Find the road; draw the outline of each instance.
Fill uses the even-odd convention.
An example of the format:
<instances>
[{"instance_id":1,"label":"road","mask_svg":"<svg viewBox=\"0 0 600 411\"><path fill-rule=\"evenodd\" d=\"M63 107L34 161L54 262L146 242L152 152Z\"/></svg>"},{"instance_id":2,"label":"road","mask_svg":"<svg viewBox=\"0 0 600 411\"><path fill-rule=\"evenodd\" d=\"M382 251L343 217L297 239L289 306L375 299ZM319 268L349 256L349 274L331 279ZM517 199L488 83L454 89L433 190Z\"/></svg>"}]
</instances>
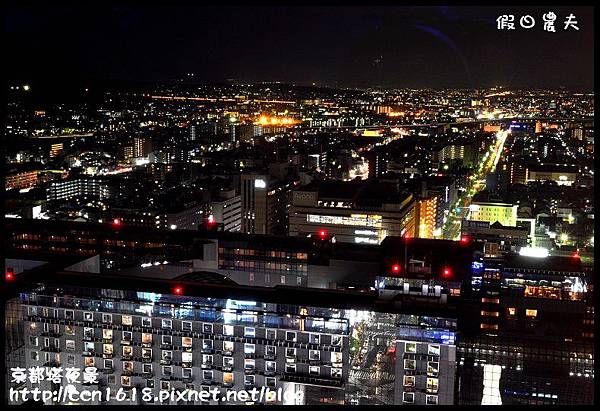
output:
<instances>
[{"instance_id":1,"label":"road","mask_svg":"<svg viewBox=\"0 0 600 411\"><path fill-rule=\"evenodd\" d=\"M442 228L442 236L444 239L457 240L460 238L462 220L467 216L473 196L485 188L485 178L488 173L495 171L497 165L501 157L509 131L505 130L500 130L496 135L496 141L483 156L476 169L473 175L469 176L469 181L466 192L457 201L451 208L446 221Z\"/></svg>"},{"instance_id":2,"label":"road","mask_svg":"<svg viewBox=\"0 0 600 411\"><path fill-rule=\"evenodd\" d=\"M51 139L66 138L64 139L73 138L78 138L91 137L95 134L91 133L75 133L71 134L55 135L50 135L34 136L31 138L38 139Z\"/></svg>"}]
</instances>

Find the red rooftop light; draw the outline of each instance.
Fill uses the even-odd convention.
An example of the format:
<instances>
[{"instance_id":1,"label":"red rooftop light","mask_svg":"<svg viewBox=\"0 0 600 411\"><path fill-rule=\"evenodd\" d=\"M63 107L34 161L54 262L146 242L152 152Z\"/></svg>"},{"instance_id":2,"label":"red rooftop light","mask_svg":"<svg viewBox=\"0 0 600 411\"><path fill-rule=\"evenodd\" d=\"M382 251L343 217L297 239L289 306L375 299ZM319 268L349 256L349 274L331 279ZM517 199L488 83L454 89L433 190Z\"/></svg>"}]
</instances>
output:
<instances>
[{"instance_id":1,"label":"red rooftop light","mask_svg":"<svg viewBox=\"0 0 600 411\"><path fill-rule=\"evenodd\" d=\"M448 267L444 267L443 272L442 270L443 276L443 277L447 278L451 276L452 274L452 270Z\"/></svg>"},{"instance_id":2,"label":"red rooftop light","mask_svg":"<svg viewBox=\"0 0 600 411\"><path fill-rule=\"evenodd\" d=\"M116 218L114 219L113 220L113 225L117 226L121 225L121 220L117 218Z\"/></svg>"},{"instance_id":3,"label":"red rooftop light","mask_svg":"<svg viewBox=\"0 0 600 411\"><path fill-rule=\"evenodd\" d=\"M463 244L467 244L469 242L469 238L466 236L461 236L460 241Z\"/></svg>"},{"instance_id":4,"label":"red rooftop light","mask_svg":"<svg viewBox=\"0 0 600 411\"><path fill-rule=\"evenodd\" d=\"M576 253L573 253L572 257L575 258L580 258L580 256L579 252L574 252Z\"/></svg>"},{"instance_id":5,"label":"red rooftop light","mask_svg":"<svg viewBox=\"0 0 600 411\"><path fill-rule=\"evenodd\" d=\"M319 235L323 240L327 235L327 231L325 230L321 230L319 231Z\"/></svg>"},{"instance_id":6,"label":"red rooftop light","mask_svg":"<svg viewBox=\"0 0 600 411\"><path fill-rule=\"evenodd\" d=\"M397 273L401 272L400 271L400 267L401 268L399 264L393 264L392 267L392 272Z\"/></svg>"},{"instance_id":7,"label":"red rooftop light","mask_svg":"<svg viewBox=\"0 0 600 411\"><path fill-rule=\"evenodd\" d=\"M174 294L181 295L183 292L183 288L180 286L175 286L173 290Z\"/></svg>"},{"instance_id":8,"label":"red rooftop light","mask_svg":"<svg viewBox=\"0 0 600 411\"><path fill-rule=\"evenodd\" d=\"M5 278L7 281L11 281L14 280L14 273L12 268L10 268L6 270L5 274Z\"/></svg>"}]
</instances>

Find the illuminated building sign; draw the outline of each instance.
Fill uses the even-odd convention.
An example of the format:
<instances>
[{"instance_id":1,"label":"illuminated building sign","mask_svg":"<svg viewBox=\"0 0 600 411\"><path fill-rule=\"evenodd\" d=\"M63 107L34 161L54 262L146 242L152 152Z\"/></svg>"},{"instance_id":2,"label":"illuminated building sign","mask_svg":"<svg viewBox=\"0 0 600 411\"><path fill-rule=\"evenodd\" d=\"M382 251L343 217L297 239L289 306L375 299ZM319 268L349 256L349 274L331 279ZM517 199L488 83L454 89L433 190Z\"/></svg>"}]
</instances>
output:
<instances>
[{"instance_id":1,"label":"illuminated building sign","mask_svg":"<svg viewBox=\"0 0 600 411\"><path fill-rule=\"evenodd\" d=\"M346 216L329 216L325 215L307 214L307 222L311 223L336 225L357 226L381 228L382 226L382 216L380 215L352 214L350 217Z\"/></svg>"}]
</instances>

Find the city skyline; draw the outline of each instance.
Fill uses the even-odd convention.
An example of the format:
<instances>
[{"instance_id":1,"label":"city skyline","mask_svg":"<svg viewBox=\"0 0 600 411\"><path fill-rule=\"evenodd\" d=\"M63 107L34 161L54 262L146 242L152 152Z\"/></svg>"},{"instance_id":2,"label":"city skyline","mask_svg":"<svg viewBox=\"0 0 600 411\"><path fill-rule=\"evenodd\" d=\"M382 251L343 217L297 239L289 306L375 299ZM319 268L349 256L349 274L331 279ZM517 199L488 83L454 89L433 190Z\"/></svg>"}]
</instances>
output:
<instances>
[{"instance_id":1,"label":"city skyline","mask_svg":"<svg viewBox=\"0 0 600 411\"><path fill-rule=\"evenodd\" d=\"M591 7L192 7L188 5L52 6L12 5L4 24L9 39L4 124L4 274L5 403L9 405L301 405L591 405L595 400L594 214L595 106Z\"/></svg>"}]
</instances>

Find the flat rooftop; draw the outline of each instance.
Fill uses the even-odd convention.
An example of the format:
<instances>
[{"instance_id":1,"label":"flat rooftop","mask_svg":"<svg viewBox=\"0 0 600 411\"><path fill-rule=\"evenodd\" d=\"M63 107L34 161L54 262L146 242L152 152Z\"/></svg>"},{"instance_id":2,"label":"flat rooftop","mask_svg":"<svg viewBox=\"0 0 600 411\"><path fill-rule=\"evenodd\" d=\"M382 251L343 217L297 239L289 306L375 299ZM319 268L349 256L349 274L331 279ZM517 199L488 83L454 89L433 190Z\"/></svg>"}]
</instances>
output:
<instances>
[{"instance_id":1,"label":"flat rooftop","mask_svg":"<svg viewBox=\"0 0 600 411\"><path fill-rule=\"evenodd\" d=\"M390 182L370 181L365 181L364 180L343 182L337 181L315 181L305 186L296 189L296 191L317 192L320 200L332 200L354 202L358 207L362 204L371 206L386 203L399 203L405 201L411 194L400 190L396 184Z\"/></svg>"}]
</instances>

